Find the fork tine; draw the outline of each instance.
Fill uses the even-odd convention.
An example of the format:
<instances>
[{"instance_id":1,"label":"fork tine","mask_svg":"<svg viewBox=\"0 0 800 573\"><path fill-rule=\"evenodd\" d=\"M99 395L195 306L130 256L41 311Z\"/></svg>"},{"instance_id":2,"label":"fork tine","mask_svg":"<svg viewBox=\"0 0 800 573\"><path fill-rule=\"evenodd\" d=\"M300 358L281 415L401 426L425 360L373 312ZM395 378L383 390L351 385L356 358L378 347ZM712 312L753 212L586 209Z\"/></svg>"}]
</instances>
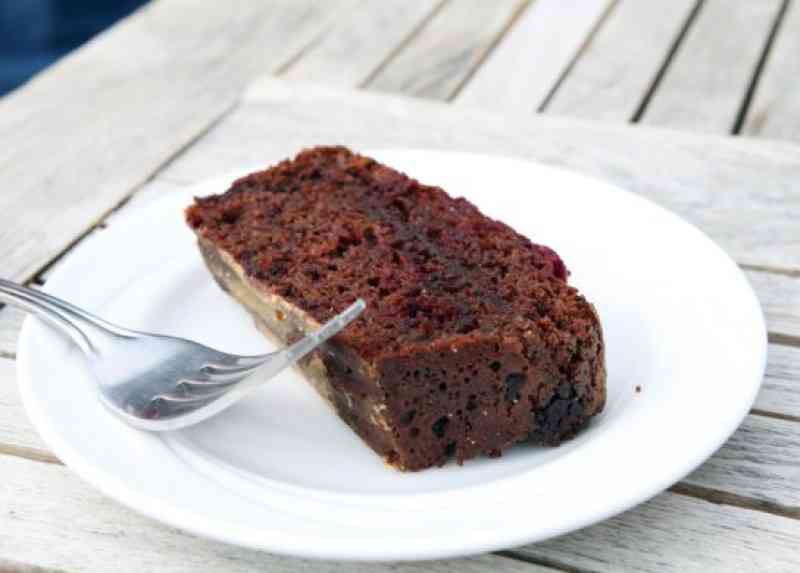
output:
<instances>
[{"instance_id":1,"label":"fork tine","mask_svg":"<svg viewBox=\"0 0 800 573\"><path fill-rule=\"evenodd\" d=\"M235 384L248 375L254 368L236 373L229 373L200 376L189 379L183 380L179 383L189 386L200 388L207 387L205 388L217 387Z\"/></svg>"},{"instance_id":2,"label":"fork tine","mask_svg":"<svg viewBox=\"0 0 800 573\"><path fill-rule=\"evenodd\" d=\"M223 379L227 376L245 375L249 372L255 370L267 362L280 359L289 363L295 362L322 343L339 332L360 314L366 306L363 299L359 299L338 315L326 323L313 333L307 335L289 347L269 355L265 356L242 357L242 363L238 365L207 364L201 369L204 373L209 375L209 379Z\"/></svg>"},{"instance_id":3,"label":"fork tine","mask_svg":"<svg viewBox=\"0 0 800 573\"><path fill-rule=\"evenodd\" d=\"M203 366L201 370L206 373L213 374L235 372L255 368L261 365L266 359L265 355L256 355L254 356L238 356L233 364L209 363Z\"/></svg>"},{"instance_id":4,"label":"fork tine","mask_svg":"<svg viewBox=\"0 0 800 573\"><path fill-rule=\"evenodd\" d=\"M366 303L361 299L359 299L338 315L324 324L315 332L307 335L303 338L282 351L290 362L295 362L300 359L321 344L339 332L357 317L365 309Z\"/></svg>"},{"instance_id":5,"label":"fork tine","mask_svg":"<svg viewBox=\"0 0 800 573\"><path fill-rule=\"evenodd\" d=\"M181 381L174 392L166 392L158 395L152 400L162 400L170 402L174 404L183 404L187 405L206 400L212 400L228 391L229 385L213 387L208 387L202 388L182 386L182 383L187 381Z\"/></svg>"},{"instance_id":6,"label":"fork tine","mask_svg":"<svg viewBox=\"0 0 800 573\"><path fill-rule=\"evenodd\" d=\"M258 386L301 358L349 324L367 305L360 299L344 311L326 323L318 330L285 349L262 358L263 364L236 372L231 371L215 373L206 371L202 374L208 377L208 381L182 380L181 389L158 395L151 402L151 406L157 411L163 408L175 411L198 411L202 410L218 412L232 404L241 396Z\"/></svg>"}]
</instances>

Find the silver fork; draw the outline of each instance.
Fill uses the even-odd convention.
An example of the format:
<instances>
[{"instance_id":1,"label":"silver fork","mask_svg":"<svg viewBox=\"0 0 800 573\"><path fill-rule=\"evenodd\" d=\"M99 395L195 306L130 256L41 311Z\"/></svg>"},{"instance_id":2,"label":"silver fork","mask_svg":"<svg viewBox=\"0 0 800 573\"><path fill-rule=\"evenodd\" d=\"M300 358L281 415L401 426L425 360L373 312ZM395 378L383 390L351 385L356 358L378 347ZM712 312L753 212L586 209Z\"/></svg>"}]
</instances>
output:
<instances>
[{"instance_id":1,"label":"silver fork","mask_svg":"<svg viewBox=\"0 0 800 573\"><path fill-rule=\"evenodd\" d=\"M102 402L130 425L144 430L157 431L173 430L195 424L217 414L316 348L356 318L367 305L360 299L320 328L287 348L270 354L251 356L241 356L224 353L186 339L140 332L118 326L51 295L0 279L0 300L35 314L68 335L82 351L97 382Z\"/></svg>"}]
</instances>

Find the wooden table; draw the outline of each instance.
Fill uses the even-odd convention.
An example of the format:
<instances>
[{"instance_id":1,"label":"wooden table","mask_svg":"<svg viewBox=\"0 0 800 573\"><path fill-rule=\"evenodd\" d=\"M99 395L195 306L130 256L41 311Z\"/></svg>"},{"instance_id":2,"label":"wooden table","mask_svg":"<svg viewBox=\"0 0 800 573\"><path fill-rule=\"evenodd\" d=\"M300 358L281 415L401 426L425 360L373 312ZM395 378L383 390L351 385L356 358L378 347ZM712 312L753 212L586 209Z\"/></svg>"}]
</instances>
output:
<instances>
[{"instance_id":1,"label":"wooden table","mask_svg":"<svg viewBox=\"0 0 800 573\"><path fill-rule=\"evenodd\" d=\"M697 224L739 261L760 297L770 330L769 362L763 391L739 431L701 468L651 501L608 521L547 542L463 560L397 565L360 565L288 559L199 539L148 520L106 498L78 479L51 454L26 419L15 388L15 342L22 315L9 308L0 310L0 539L0 570L131 571L671 571L800 571L800 146L800 0L327 0L238 0L223 2L159 0L145 7L0 102L0 253L3 276L36 285L85 241L96 240L124 209L241 164L274 161L308 144L340 142L357 147L411 146L482 151L533 159L591 174L652 198Z\"/></svg>"}]
</instances>

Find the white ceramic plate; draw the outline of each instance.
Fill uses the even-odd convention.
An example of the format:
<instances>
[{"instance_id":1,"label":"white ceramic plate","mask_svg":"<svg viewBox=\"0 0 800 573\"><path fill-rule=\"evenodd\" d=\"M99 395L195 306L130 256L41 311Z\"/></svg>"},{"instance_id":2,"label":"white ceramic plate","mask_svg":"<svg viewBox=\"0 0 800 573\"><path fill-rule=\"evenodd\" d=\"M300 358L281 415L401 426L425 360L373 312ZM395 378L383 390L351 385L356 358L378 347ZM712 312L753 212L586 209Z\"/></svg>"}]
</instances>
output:
<instances>
[{"instance_id":1,"label":"white ceramic plate","mask_svg":"<svg viewBox=\"0 0 800 573\"><path fill-rule=\"evenodd\" d=\"M522 445L498 459L482 459L408 475L388 468L333 414L295 372L289 372L212 421L168 436L143 433L126 426L101 406L77 350L35 319L25 322L19 346L19 380L26 409L44 439L73 470L108 495L153 518L205 536L278 553L317 558L380 560L436 558L477 553L549 538L612 516L656 494L694 469L723 443L744 418L760 386L766 354L765 328L757 300L739 269L712 241L684 221L648 201L607 184L533 163L479 155L411 150L374 152L377 158L474 202L486 213L560 252L573 273L571 280L597 305L606 335L609 391L606 411L575 439L554 450ZM192 196L224 191L230 176L136 208L84 244L52 276L46 289L115 321L136 328L192 338L228 351L251 353L269 349L244 312L218 289L203 265L181 214Z\"/></svg>"}]
</instances>

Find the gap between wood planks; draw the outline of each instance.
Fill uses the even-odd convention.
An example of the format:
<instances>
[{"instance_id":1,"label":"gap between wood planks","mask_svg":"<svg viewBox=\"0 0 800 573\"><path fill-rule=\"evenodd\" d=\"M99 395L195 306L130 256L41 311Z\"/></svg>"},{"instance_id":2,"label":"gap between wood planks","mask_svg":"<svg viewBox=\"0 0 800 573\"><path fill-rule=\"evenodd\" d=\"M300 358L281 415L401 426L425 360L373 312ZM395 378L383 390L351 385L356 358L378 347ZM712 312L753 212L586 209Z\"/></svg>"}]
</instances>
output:
<instances>
[{"instance_id":1,"label":"gap between wood planks","mask_svg":"<svg viewBox=\"0 0 800 573\"><path fill-rule=\"evenodd\" d=\"M411 31L395 48L391 50L383 60L379 62L375 69L369 74L357 85L357 89L364 89L377 77L396 56L404 50L443 9L449 0L441 0L430 13L415 26Z\"/></svg>"},{"instance_id":2,"label":"gap between wood planks","mask_svg":"<svg viewBox=\"0 0 800 573\"><path fill-rule=\"evenodd\" d=\"M690 13L657 72L652 83L645 92L641 102L631 118L630 123L638 123L641 119L660 84L664 77L669 66L692 25L696 20L702 7L704 0L698 0Z\"/></svg>"},{"instance_id":3,"label":"gap between wood planks","mask_svg":"<svg viewBox=\"0 0 800 573\"><path fill-rule=\"evenodd\" d=\"M784 345L785 346L800 348L800 337L797 337L785 334L779 333L768 333L768 342L772 344Z\"/></svg>"},{"instance_id":4,"label":"gap between wood planks","mask_svg":"<svg viewBox=\"0 0 800 573\"><path fill-rule=\"evenodd\" d=\"M518 553L513 549L494 552L495 555L512 559L536 565L559 569L567 573L594 573L594 571L586 569L572 567L553 559L534 557L527 554Z\"/></svg>"},{"instance_id":5,"label":"gap between wood planks","mask_svg":"<svg viewBox=\"0 0 800 573\"><path fill-rule=\"evenodd\" d=\"M731 132L732 135L737 135L741 133L745 121L759 82L778 33L785 18L789 5L790 0L783 0L781 6L776 15L754 71L747 88L746 92L736 116Z\"/></svg>"},{"instance_id":6,"label":"gap between wood planks","mask_svg":"<svg viewBox=\"0 0 800 573\"><path fill-rule=\"evenodd\" d=\"M774 18L740 104L729 132L732 135L739 135L742 130L769 57L788 10L791 0L782 0L781 5ZM705 3L705 0L697 0L696 5L687 18L680 32L673 43L664 60L631 119L631 123L638 123L643 117L652 99L685 39L689 31L696 21Z\"/></svg>"},{"instance_id":7,"label":"gap between wood planks","mask_svg":"<svg viewBox=\"0 0 800 573\"><path fill-rule=\"evenodd\" d=\"M210 120L204 128L200 130L180 147L170 154L160 163L155 168L142 182L131 189L124 195L122 199L108 209L95 221L89 224L85 231L78 235L63 249L57 253L35 271L34 276L24 284L32 283L44 285L43 275L66 256L78 244L88 237L91 233L105 226L105 222L110 216L119 211L127 205L135 193L151 182L187 150L206 135L236 109L241 103L237 100Z\"/></svg>"},{"instance_id":8,"label":"gap between wood planks","mask_svg":"<svg viewBox=\"0 0 800 573\"><path fill-rule=\"evenodd\" d=\"M591 29L583 42L572 58L567 64L541 103L536 110L537 113L544 112L566 78L573 69L576 63L581 57L594 38L598 30L602 27L614 10L618 5L620 0L612 0L600 17Z\"/></svg>"},{"instance_id":9,"label":"gap between wood planks","mask_svg":"<svg viewBox=\"0 0 800 573\"><path fill-rule=\"evenodd\" d=\"M308 43L300 47L295 54L292 55L276 68L273 71L274 75L281 75L295 63L301 59L320 42L325 35L336 25L338 19L334 18L328 22L326 27L322 28ZM342 9L342 13L349 13L357 7L364 0L351 0L350 4Z\"/></svg>"},{"instance_id":10,"label":"gap between wood planks","mask_svg":"<svg viewBox=\"0 0 800 573\"><path fill-rule=\"evenodd\" d=\"M476 61L473 67L466 73L447 97L445 101L452 102L473 77L476 72L497 47L501 41L517 23L530 7L535 0L524 0L526 1L516 8L508 22L492 40L485 51Z\"/></svg>"},{"instance_id":11,"label":"gap between wood planks","mask_svg":"<svg viewBox=\"0 0 800 573\"><path fill-rule=\"evenodd\" d=\"M750 414L769 418L773 418L792 422L796 422L800 423L800 416L796 416L792 415L775 412L768 411L756 408L755 408L750 411Z\"/></svg>"},{"instance_id":12,"label":"gap between wood planks","mask_svg":"<svg viewBox=\"0 0 800 573\"><path fill-rule=\"evenodd\" d=\"M29 564L3 558L0 558L0 573L66 573L63 569L45 568Z\"/></svg>"},{"instance_id":13,"label":"gap between wood planks","mask_svg":"<svg viewBox=\"0 0 800 573\"><path fill-rule=\"evenodd\" d=\"M7 444L0 444L0 455L9 455L39 462L63 465L63 463L56 457L48 451L20 446L15 446Z\"/></svg>"},{"instance_id":14,"label":"gap between wood planks","mask_svg":"<svg viewBox=\"0 0 800 573\"><path fill-rule=\"evenodd\" d=\"M788 507L778 504L748 497L720 490L682 482L678 482L669 488L670 492L699 499L720 505L727 505L747 509L760 511L782 517L794 519L800 519L800 507Z\"/></svg>"},{"instance_id":15,"label":"gap between wood planks","mask_svg":"<svg viewBox=\"0 0 800 573\"><path fill-rule=\"evenodd\" d=\"M800 278L800 270L796 269L786 269L764 265L746 264L738 264L742 268L748 270L785 276L792 278Z\"/></svg>"}]
</instances>

